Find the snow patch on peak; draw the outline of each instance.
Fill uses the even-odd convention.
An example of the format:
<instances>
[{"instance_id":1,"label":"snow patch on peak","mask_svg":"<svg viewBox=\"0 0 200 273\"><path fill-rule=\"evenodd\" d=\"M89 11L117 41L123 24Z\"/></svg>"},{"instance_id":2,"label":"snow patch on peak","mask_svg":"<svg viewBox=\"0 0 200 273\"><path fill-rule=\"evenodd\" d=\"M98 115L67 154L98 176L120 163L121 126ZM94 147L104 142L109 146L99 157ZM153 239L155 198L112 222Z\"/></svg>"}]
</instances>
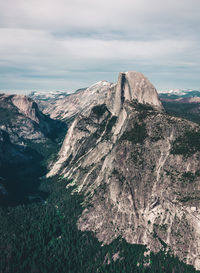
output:
<instances>
[{"instance_id":1,"label":"snow patch on peak","mask_svg":"<svg viewBox=\"0 0 200 273\"><path fill-rule=\"evenodd\" d=\"M101 86L110 86L111 84L111 83L105 80L104 80L97 82L90 86L89 89L94 87Z\"/></svg>"},{"instance_id":2,"label":"snow patch on peak","mask_svg":"<svg viewBox=\"0 0 200 273\"><path fill-rule=\"evenodd\" d=\"M179 96L187 94L194 91L200 92L200 89L190 89L184 88L186 89L171 89L159 90L158 93L160 94L164 94L177 95L181 95Z\"/></svg>"}]
</instances>

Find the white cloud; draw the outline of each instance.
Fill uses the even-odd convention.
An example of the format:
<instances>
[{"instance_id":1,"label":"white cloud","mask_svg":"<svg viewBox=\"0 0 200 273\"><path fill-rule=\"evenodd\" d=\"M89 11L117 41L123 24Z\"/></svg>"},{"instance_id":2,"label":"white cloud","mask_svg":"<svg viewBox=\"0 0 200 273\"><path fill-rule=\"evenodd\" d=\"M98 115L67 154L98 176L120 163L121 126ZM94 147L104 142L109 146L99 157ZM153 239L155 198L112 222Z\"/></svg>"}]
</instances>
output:
<instances>
[{"instance_id":1,"label":"white cloud","mask_svg":"<svg viewBox=\"0 0 200 273\"><path fill-rule=\"evenodd\" d=\"M164 73L169 73L180 82L181 70L187 70L194 75L199 71L199 47L200 19L199 15L200 1L196 0L167 1L161 0L82 0L28 0L9 0L0 2L0 71L5 76L3 81L1 77L0 83L5 86L10 84L9 77L18 84L17 77L21 83L30 84L37 81L43 86L48 83L46 79L48 76L52 86L58 84L58 77L64 83L69 83L71 89L76 76L80 83L92 81L88 75L95 81L99 76L105 76L104 72L109 73L108 80L113 79L117 70L139 69L150 75L159 75L161 81L160 67L165 67ZM173 71L178 71L176 75L172 75Z\"/></svg>"},{"instance_id":2,"label":"white cloud","mask_svg":"<svg viewBox=\"0 0 200 273\"><path fill-rule=\"evenodd\" d=\"M38 65L41 61L41 65L50 64L58 66L65 64L70 66L73 63L67 64L67 60L78 62L83 62L93 60L125 60L129 59L138 60L153 60L157 63L164 59L168 60L168 56L176 56L176 58L180 57L185 52L190 51L196 45L191 41L177 39L137 41L139 40L103 40L91 38L76 38L71 37L57 38L44 31L36 30L12 29L4 29L0 29L0 35L2 39L0 50L1 61L2 60L14 63L22 62Z\"/></svg>"},{"instance_id":3,"label":"white cloud","mask_svg":"<svg viewBox=\"0 0 200 273\"><path fill-rule=\"evenodd\" d=\"M172 26L174 31L192 23L199 23L199 12L200 4L199 0L184 0L178 1L170 0L166 1L162 0L103 0L75 0L71 1L67 0L28 0L9 0L0 2L0 22L2 26L10 27L46 29L50 31L65 31L69 32L76 31L80 31L87 32L87 30L98 32L126 31L132 33L135 31L146 31L150 30L155 33L163 27L172 31Z\"/></svg>"}]
</instances>

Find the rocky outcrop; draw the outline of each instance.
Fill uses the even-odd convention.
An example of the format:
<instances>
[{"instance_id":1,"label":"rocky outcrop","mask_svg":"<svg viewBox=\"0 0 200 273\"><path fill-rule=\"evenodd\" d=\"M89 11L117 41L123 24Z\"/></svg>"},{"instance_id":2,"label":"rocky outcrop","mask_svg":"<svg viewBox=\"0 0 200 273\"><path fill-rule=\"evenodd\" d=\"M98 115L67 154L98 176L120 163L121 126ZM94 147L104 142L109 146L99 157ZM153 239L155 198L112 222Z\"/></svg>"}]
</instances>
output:
<instances>
[{"instance_id":1,"label":"rocky outcrop","mask_svg":"<svg viewBox=\"0 0 200 273\"><path fill-rule=\"evenodd\" d=\"M196 124L182 119L169 116L164 112L155 89L142 74L134 72L126 72L119 75L118 83L107 89L104 103L93 107L84 115L78 115L70 127L57 160L50 171L49 176L56 174L64 175L70 182L67 186L75 185L77 191L85 195L84 210L78 222L79 230L89 230L94 232L98 239L104 243L109 243L120 235L130 243L145 244L153 251L157 252L164 246L182 259L200 269L200 216L200 165L199 161L200 155L200 127Z\"/></svg>"},{"instance_id":2,"label":"rocky outcrop","mask_svg":"<svg viewBox=\"0 0 200 273\"><path fill-rule=\"evenodd\" d=\"M21 144L25 140L29 140L39 142L45 141L50 135L53 129L52 121L39 110L37 104L31 99L25 96L21 95L14 95L0 94L0 113L1 117L0 122L0 129L8 133L11 141L16 144Z\"/></svg>"},{"instance_id":3,"label":"rocky outcrop","mask_svg":"<svg viewBox=\"0 0 200 273\"><path fill-rule=\"evenodd\" d=\"M89 113L89 112L93 106L104 103L107 95L107 92L112 85L112 84L106 81L101 81L85 89L81 89L72 94L70 94L66 97L62 99L54 100L48 101L48 103L47 107L42 106L44 110L43 111L44 113L49 115L52 119L57 119L71 123L78 114L85 114Z\"/></svg>"},{"instance_id":4,"label":"rocky outcrop","mask_svg":"<svg viewBox=\"0 0 200 273\"><path fill-rule=\"evenodd\" d=\"M90 112L91 108L97 105L105 103L113 115L118 115L122 107L122 104L127 100L136 100L140 103L148 104L152 105L158 109L163 110L162 105L158 97L157 92L155 88L144 75L138 72L133 71L129 72L125 72L119 73L118 81L115 85L106 81L101 81L89 87L90 88L82 89L72 94L68 94L68 96L63 99L53 100L54 99L48 100L46 107L44 107L43 102L41 102L44 113L50 115L51 118L58 119L71 123L78 114L82 114L86 115Z\"/></svg>"},{"instance_id":5,"label":"rocky outcrop","mask_svg":"<svg viewBox=\"0 0 200 273\"><path fill-rule=\"evenodd\" d=\"M37 123L39 123L42 116L42 115L38 108L36 103L34 101L27 97L22 95L14 95L11 100L14 106L16 106L19 112L20 113L32 120L36 122Z\"/></svg>"},{"instance_id":6,"label":"rocky outcrop","mask_svg":"<svg viewBox=\"0 0 200 273\"><path fill-rule=\"evenodd\" d=\"M66 153L71 153L72 145L71 136L74 140L73 143L77 143L77 134L74 129L79 120L86 118L91 113L91 109L98 109L96 114L101 116L101 106L104 105L108 112L114 116L118 116L118 121L116 129L114 136L115 139L120 132L124 125L127 121L127 113L124 109L123 104L126 102L134 102L141 103L145 104L149 106L153 106L155 110L159 111L163 110L162 104L158 97L157 91L144 75L138 72L133 71L127 72L119 73L118 82L115 84L111 84L105 81L100 82L83 91L84 95L88 100L84 101L87 102L86 108L82 104L76 114L80 114L75 120L70 128L68 133L64 141L60 154L60 161L65 160L69 155ZM57 170L58 166L62 166L62 163L59 161L54 165ZM51 171L51 174L54 174L54 167ZM68 117L73 117L72 112ZM83 97L81 93L80 100ZM100 105L100 106L95 107L95 105ZM82 135L79 137L82 138Z\"/></svg>"},{"instance_id":7,"label":"rocky outcrop","mask_svg":"<svg viewBox=\"0 0 200 273\"><path fill-rule=\"evenodd\" d=\"M22 95L13 95L1 94L0 97L0 177L2 177L2 182L0 179L0 194L5 197L3 202L11 201L11 203L23 199L23 188L26 182L32 184L35 176L35 185L37 184L37 174L40 175L44 173L43 166L40 167L40 163L43 158L43 154L48 148L55 147L58 145L55 140L57 131L60 129L59 124L43 114L38 108L37 104L33 100ZM6 192L9 194L4 194Z\"/></svg>"},{"instance_id":8,"label":"rocky outcrop","mask_svg":"<svg viewBox=\"0 0 200 273\"><path fill-rule=\"evenodd\" d=\"M57 91L59 90L52 91L48 91L45 90L41 91L32 91L32 92L28 94L28 98L29 97L38 104L40 110L43 111L48 108L49 108L53 105L59 100L61 100L61 101L65 98L71 94L66 91ZM50 112L49 114L51 114Z\"/></svg>"},{"instance_id":9,"label":"rocky outcrop","mask_svg":"<svg viewBox=\"0 0 200 273\"><path fill-rule=\"evenodd\" d=\"M144 75L138 72L132 71L130 72L125 72L119 73L118 82L116 88L115 96L115 100L113 108L113 114L118 115L121 109L124 102L128 100L128 101L132 101L135 100L139 103L148 104L153 106L157 108L158 109L163 109L156 90L155 88Z\"/></svg>"}]
</instances>

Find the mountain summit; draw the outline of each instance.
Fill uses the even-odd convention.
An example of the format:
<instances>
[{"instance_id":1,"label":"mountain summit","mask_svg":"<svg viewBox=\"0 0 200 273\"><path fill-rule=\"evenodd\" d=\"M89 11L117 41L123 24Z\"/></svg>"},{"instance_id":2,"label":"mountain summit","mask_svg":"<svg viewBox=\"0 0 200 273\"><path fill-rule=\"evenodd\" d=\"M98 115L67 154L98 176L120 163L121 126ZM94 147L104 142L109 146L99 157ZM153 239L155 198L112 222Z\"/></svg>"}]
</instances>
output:
<instances>
[{"instance_id":1,"label":"mountain summit","mask_svg":"<svg viewBox=\"0 0 200 273\"><path fill-rule=\"evenodd\" d=\"M151 251L157 252L164 247L182 259L200 269L200 241L199 227L200 223L200 193L199 189L200 177L200 129L199 125L183 119L170 116L164 111L153 86L141 73L133 72L119 73L118 82L105 89L105 102L98 105L98 95L96 105L90 104L91 108L87 109L87 113L78 114L68 131L58 156L57 161L53 164L48 176L57 174L62 175L73 182L65 186L76 185L76 191L84 195L84 210L78 221L78 228L83 231L89 230L94 232L99 241L108 244L120 235L129 243L147 245Z\"/></svg>"},{"instance_id":2,"label":"mountain summit","mask_svg":"<svg viewBox=\"0 0 200 273\"><path fill-rule=\"evenodd\" d=\"M130 101L135 100L139 103L152 105L153 106L159 109L162 109L162 105L158 97L158 96L157 92L155 88L143 74L138 72L132 71L128 71L130 72L123 72L119 73L118 82L116 86L114 113L116 115L118 115L123 103L127 100Z\"/></svg>"},{"instance_id":3,"label":"mountain summit","mask_svg":"<svg viewBox=\"0 0 200 273\"><path fill-rule=\"evenodd\" d=\"M73 121L76 116L81 113L87 116L90 111L95 105L99 105L105 103L113 115L118 115L120 111L123 107L124 101L136 101L140 103L147 104L151 105L158 110L164 110L158 96L157 92L155 88L143 74L133 71L129 72L123 72L119 73L118 82L113 84L106 81L100 81L87 88L85 88L78 90L74 93L69 95L62 99L60 99L55 96L51 98L52 99L47 101L41 100L37 100L38 96L32 96L33 99L36 99L44 113L49 115L51 118L60 120L65 121L68 123Z\"/></svg>"}]
</instances>

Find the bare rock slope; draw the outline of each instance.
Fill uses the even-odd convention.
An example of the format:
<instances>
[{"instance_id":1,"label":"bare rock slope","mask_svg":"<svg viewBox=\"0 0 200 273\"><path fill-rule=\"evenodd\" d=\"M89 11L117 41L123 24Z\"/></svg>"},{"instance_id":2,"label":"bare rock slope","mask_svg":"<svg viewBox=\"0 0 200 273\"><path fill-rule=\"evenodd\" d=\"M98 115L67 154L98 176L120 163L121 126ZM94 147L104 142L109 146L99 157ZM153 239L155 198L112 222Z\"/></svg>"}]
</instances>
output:
<instances>
[{"instance_id":1,"label":"bare rock slope","mask_svg":"<svg viewBox=\"0 0 200 273\"><path fill-rule=\"evenodd\" d=\"M84 114L88 113L89 110L90 112L91 107L95 105L104 103L107 92L107 91L112 85L112 84L106 81L101 81L93 85L88 88L79 90L74 93L69 95L62 99L51 100L49 104L45 107L44 106L43 111L46 115L47 113L51 118L69 122L74 119L77 115L81 113Z\"/></svg>"},{"instance_id":2,"label":"bare rock slope","mask_svg":"<svg viewBox=\"0 0 200 273\"><path fill-rule=\"evenodd\" d=\"M45 116L38 108L37 104L31 99L23 95L16 95L0 94L0 117L1 115L0 124L0 129L8 133L12 142L19 144L25 139L31 140L36 142L45 141L46 137L50 135L52 129L50 123L50 119Z\"/></svg>"},{"instance_id":3,"label":"bare rock slope","mask_svg":"<svg viewBox=\"0 0 200 273\"><path fill-rule=\"evenodd\" d=\"M157 252L163 247L167 247L182 259L200 269L200 160L200 128L197 124L178 118L168 116L164 111L155 89L152 85L141 73L133 72L119 73L118 83L107 88L104 102L93 107L83 115L78 115L69 129L56 162L52 167L48 175L62 174L73 182L67 186L76 184L76 190L85 196L84 210L78 222L79 229L93 231L99 240L105 243L109 243L120 235L130 243L145 244L153 251Z\"/></svg>"},{"instance_id":4,"label":"bare rock slope","mask_svg":"<svg viewBox=\"0 0 200 273\"><path fill-rule=\"evenodd\" d=\"M159 101L157 93L153 85L140 73L132 71L133 72L124 72L119 74L118 82L117 84L113 84L106 81L101 81L96 83L88 88L79 90L74 93L69 95L62 99L48 100L46 106L47 107L42 106L44 113L49 115L51 118L60 120L70 122L79 114L87 115L90 111L93 106L101 104L106 103L112 108L113 112L119 112L122 104L126 99L131 100L136 99L139 101L137 102L153 104L159 108L162 108L161 102ZM123 90L123 94L121 94L121 89Z\"/></svg>"}]
</instances>

